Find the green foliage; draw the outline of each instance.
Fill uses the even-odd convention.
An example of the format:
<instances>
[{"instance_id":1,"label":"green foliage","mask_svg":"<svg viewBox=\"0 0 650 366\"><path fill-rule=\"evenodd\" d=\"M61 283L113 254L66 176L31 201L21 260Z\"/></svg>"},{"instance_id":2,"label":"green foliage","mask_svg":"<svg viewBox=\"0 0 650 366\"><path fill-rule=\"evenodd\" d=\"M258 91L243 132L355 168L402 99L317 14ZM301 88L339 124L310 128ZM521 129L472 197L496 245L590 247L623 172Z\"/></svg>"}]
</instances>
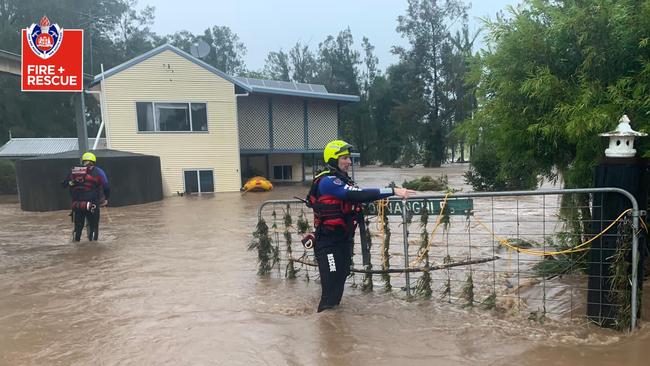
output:
<instances>
[{"instance_id":1,"label":"green foliage","mask_svg":"<svg viewBox=\"0 0 650 366\"><path fill-rule=\"evenodd\" d=\"M245 71L245 63L243 59L247 51L245 46L239 39L238 35L232 31L228 26L216 26L205 30L202 37L211 47L210 52L202 60L229 75L239 75Z\"/></svg>"},{"instance_id":2,"label":"green foliage","mask_svg":"<svg viewBox=\"0 0 650 366\"><path fill-rule=\"evenodd\" d=\"M429 235L427 230L428 218L428 214L427 205L425 200L420 218L420 224L421 228L420 241L419 257L424 259L424 270L417 282L416 287L416 294L427 299L431 298L432 292L432 285L431 287L432 280L429 268L430 263L428 246L429 244Z\"/></svg>"},{"instance_id":3,"label":"green foliage","mask_svg":"<svg viewBox=\"0 0 650 366\"><path fill-rule=\"evenodd\" d=\"M496 304L496 293L493 292L493 293L486 298L481 304L482 308L486 310L489 310L496 309L497 305Z\"/></svg>"},{"instance_id":4,"label":"green foliage","mask_svg":"<svg viewBox=\"0 0 650 366\"><path fill-rule=\"evenodd\" d=\"M413 114L409 118L420 127L413 131L418 131L417 140L421 141L423 163L427 166L439 166L446 158L446 139L450 126L455 121L453 104L462 100L466 95L457 95L449 90L454 78L464 79L464 72L451 70L451 65L457 66L459 61L464 64L465 60L462 56L454 60L449 57L453 52L448 31L449 22L461 19L465 25L467 18L465 5L461 2L452 0L443 2L424 0L409 0L406 14L398 17L397 31L410 41L411 50L397 49L396 51L410 68L404 75L409 83L409 92L404 94L414 102L423 104L423 109L408 107L398 111L405 115Z\"/></svg>"},{"instance_id":5,"label":"green foliage","mask_svg":"<svg viewBox=\"0 0 650 366\"><path fill-rule=\"evenodd\" d=\"M650 3L646 1L620 0L595 0L563 2L528 0L518 9L511 9L511 16L487 22L489 49L482 54L477 68L480 72L479 110L473 119L466 120L460 130L466 139L476 146L471 165L478 168L473 180L482 188L526 186L538 175L555 181L560 175L566 188L587 187L592 183L592 169L602 156L606 141L597 134L614 129L622 114L628 114L635 130L650 131L650 95L647 91L650 80L650 53L647 30L650 25ZM650 142L641 140L637 149L641 156L650 156ZM494 156L481 156L481 150ZM496 170L493 177L488 169Z\"/></svg>"},{"instance_id":6,"label":"green foliage","mask_svg":"<svg viewBox=\"0 0 650 366\"><path fill-rule=\"evenodd\" d=\"M12 161L4 160L0 160L0 194L17 194L17 186L15 165Z\"/></svg>"},{"instance_id":7,"label":"green foliage","mask_svg":"<svg viewBox=\"0 0 650 366\"><path fill-rule=\"evenodd\" d=\"M289 55L281 49L276 52L274 51L270 52L267 56L264 69L264 73L274 80L290 81L290 72Z\"/></svg>"},{"instance_id":8,"label":"green foliage","mask_svg":"<svg viewBox=\"0 0 650 366\"><path fill-rule=\"evenodd\" d=\"M542 261L536 263L533 267L534 272L539 276L547 277L558 276L565 274L575 274L584 273L587 267L586 258L588 251L583 252L565 253L545 256ZM568 231L563 231L558 233L555 237L547 237L544 244L548 251L563 251L574 247L580 243L581 234L577 233L573 233ZM538 249L542 246L537 243L532 243L522 242L518 247L535 247ZM523 245L528 244L528 246Z\"/></svg>"},{"instance_id":9,"label":"green foliage","mask_svg":"<svg viewBox=\"0 0 650 366\"><path fill-rule=\"evenodd\" d=\"M271 265L271 269L275 264L280 262L279 237L278 227L277 220L277 214L274 208L272 212L273 225L272 223L271 228L274 235L275 242L275 246L271 245L270 257ZM278 265L278 272L280 272L280 269Z\"/></svg>"},{"instance_id":10,"label":"green foliage","mask_svg":"<svg viewBox=\"0 0 650 366\"><path fill-rule=\"evenodd\" d=\"M449 300L447 301L451 301L451 281L449 276L443 285L443 286L441 290L440 299L442 300L446 298Z\"/></svg>"},{"instance_id":11,"label":"green foliage","mask_svg":"<svg viewBox=\"0 0 650 366\"><path fill-rule=\"evenodd\" d=\"M384 238L381 249L382 255L382 270L386 270L390 269L390 255L389 251L390 247L390 242L391 234L387 210L384 210L383 215L383 226ZM384 284L384 288L385 292L389 292L393 289L390 280L390 273L382 273L381 277Z\"/></svg>"},{"instance_id":12,"label":"green foliage","mask_svg":"<svg viewBox=\"0 0 650 366\"><path fill-rule=\"evenodd\" d=\"M631 250L632 236L632 225L628 217L618 224L617 250L611 259L610 272L611 278L611 289L608 293L611 303L618 305L617 310L617 318L615 324L616 329L621 330L625 330L630 329L631 323L632 308L631 293L631 264L628 257ZM638 296L637 310L640 303L641 296Z\"/></svg>"},{"instance_id":13,"label":"green foliage","mask_svg":"<svg viewBox=\"0 0 650 366\"><path fill-rule=\"evenodd\" d=\"M266 221L262 219L258 223L256 229L253 233L253 239L248 246L248 250L257 250L258 254L258 275L263 276L268 276L276 262L273 258L275 257L274 250Z\"/></svg>"},{"instance_id":14,"label":"green foliage","mask_svg":"<svg viewBox=\"0 0 650 366\"><path fill-rule=\"evenodd\" d=\"M466 183L470 184L475 191L495 191L518 190L526 190L536 188L538 181L532 167L533 165L526 161L520 160L511 160L506 162L502 162L496 152L493 145L487 144L480 144L474 148L471 158L471 164L470 168L464 175Z\"/></svg>"},{"instance_id":15,"label":"green foliage","mask_svg":"<svg viewBox=\"0 0 650 366\"><path fill-rule=\"evenodd\" d=\"M474 286L472 274L470 273L468 276L466 281L462 289L461 298L466 301L465 302L464 306L467 307L473 307L475 302L474 297Z\"/></svg>"},{"instance_id":16,"label":"green foliage","mask_svg":"<svg viewBox=\"0 0 650 366\"><path fill-rule=\"evenodd\" d=\"M297 272L295 268L294 263L292 256L292 237L290 229L292 228L292 219L290 211L290 206L291 205L287 204L284 217L284 223L285 229L283 234L286 242L286 251L287 263L285 271L285 277L289 279L295 279Z\"/></svg>"},{"instance_id":17,"label":"green foliage","mask_svg":"<svg viewBox=\"0 0 650 366\"><path fill-rule=\"evenodd\" d=\"M302 208L301 211L297 221L297 232L300 234L305 234L310 231L310 225L305 216L304 210Z\"/></svg>"},{"instance_id":18,"label":"green foliage","mask_svg":"<svg viewBox=\"0 0 650 366\"><path fill-rule=\"evenodd\" d=\"M444 174L438 178L433 178L429 176L424 176L421 178L410 181L406 181L403 183L403 187L409 189L420 191L446 191L448 188L448 177Z\"/></svg>"},{"instance_id":19,"label":"green foliage","mask_svg":"<svg viewBox=\"0 0 650 366\"><path fill-rule=\"evenodd\" d=\"M430 299L432 295L433 291L431 286L432 280L428 265L426 265L424 270L423 270L422 274L418 279L416 285L416 295L417 295L425 299Z\"/></svg>"},{"instance_id":20,"label":"green foliage","mask_svg":"<svg viewBox=\"0 0 650 366\"><path fill-rule=\"evenodd\" d=\"M365 238L361 244L366 246L370 252L372 245L372 235L370 229L370 221L366 216L365 221L365 229L366 231ZM371 273L365 273L362 282L361 289L365 292L369 292L373 291L373 279ZM368 270L372 270L372 262L368 265L364 266L364 269Z\"/></svg>"}]
</instances>

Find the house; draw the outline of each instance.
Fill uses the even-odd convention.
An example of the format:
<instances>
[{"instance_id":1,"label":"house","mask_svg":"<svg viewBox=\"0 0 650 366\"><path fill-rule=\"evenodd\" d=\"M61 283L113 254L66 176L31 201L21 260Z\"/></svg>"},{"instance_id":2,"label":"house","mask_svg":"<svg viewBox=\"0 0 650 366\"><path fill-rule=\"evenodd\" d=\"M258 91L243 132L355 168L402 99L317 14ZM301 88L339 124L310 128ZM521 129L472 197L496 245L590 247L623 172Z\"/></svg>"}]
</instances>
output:
<instances>
[{"instance_id":1,"label":"house","mask_svg":"<svg viewBox=\"0 0 650 366\"><path fill-rule=\"evenodd\" d=\"M262 174L274 181L300 181L304 179L305 157L321 153L326 143L338 136L341 104L359 101L359 96L331 94L321 85L295 83L237 77L232 77L171 45L163 45L94 77L91 89L101 91L100 98L106 129L106 148L160 157L164 195L171 195L177 192L219 192L238 191L246 175L254 173Z\"/></svg>"}]
</instances>

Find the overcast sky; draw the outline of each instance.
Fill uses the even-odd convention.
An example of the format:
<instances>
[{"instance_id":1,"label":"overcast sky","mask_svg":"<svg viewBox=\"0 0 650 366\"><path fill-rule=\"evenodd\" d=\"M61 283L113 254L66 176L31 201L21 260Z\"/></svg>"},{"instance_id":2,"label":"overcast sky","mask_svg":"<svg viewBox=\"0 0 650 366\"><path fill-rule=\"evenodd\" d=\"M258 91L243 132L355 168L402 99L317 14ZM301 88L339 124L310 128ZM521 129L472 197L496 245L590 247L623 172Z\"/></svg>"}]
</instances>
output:
<instances>
[{"instance_id":1,"label":"overcast sky","mask_svg":"<svg viewBox=\"0 0 650 366\"><path fill-rule=\"evenodd\" d=\"M381 70L398 60L390 52L393 45L407 45L395 30L398 16L405 13L407 6L407 0L327 0L323 1L305 0L243 0L235 1L177 0L139 0L138 7L142 8L148 4L156 7L156 18L153 30L159 34L168 34L183 30L187 30L195 34L202 34L205 29L214 25L225 25L238 35L247 48L245 60L248 69L257 70L262 69L268 52L283 49L287 51L298 41L308 44L313 51L317 50L318 44L328 35L334 35L349 26L353 34L356 46L360 48L362 36L366 36L376 48L375 53L379 58ZM509 5L519 4L520 0L484 0L473 2L470 11L470 30L478 29L481 23L479 17L488 17L494 19L496 12L504 9Z\"/></svg>"}]
</instances>

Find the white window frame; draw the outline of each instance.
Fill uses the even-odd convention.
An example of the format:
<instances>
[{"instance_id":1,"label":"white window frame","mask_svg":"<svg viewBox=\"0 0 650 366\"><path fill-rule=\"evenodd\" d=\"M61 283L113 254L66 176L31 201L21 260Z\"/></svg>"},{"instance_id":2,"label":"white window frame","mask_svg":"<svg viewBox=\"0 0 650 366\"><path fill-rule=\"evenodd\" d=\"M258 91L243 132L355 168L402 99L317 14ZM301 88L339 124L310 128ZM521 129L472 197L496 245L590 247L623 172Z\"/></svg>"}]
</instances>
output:
<instances>
[{"instance_id":1,"label":"white window frame","mask_svg":"<svg viewBox=\"0 0 650 366\"><path fill-rule=\"evenodd\" d=\"M160 133L164 134L171 133L197 133L201 134L210 132L209 128L208 117L208 102L198 101L191 102L185 101L136 101L135 103L136 119L135 117L136 123L135 125L137 133L149 134L156 133L154 134ZM163 131L159 130L159 126L156 115L156 103L161 104L168 104L172 103L181 104L186 104L188 108L190 129L189 131ZM153 119L154 131L143 131L139 130L139 124L137 110L137 103L147 103L151 104L153 113ZM192 104L204 104L206 113L206 131L198 131L193 130L192 111Z\"/></svg>"},{"instance_id":2,"label":"white window frame","mask_svg":"<svg viewBox=\"0 0 650 366\"><path fill-rule=\"evenodd\" d=\"M208 168L189 168L187 169L183 169L182 174L184 187L183 192L189 194L211 194L216 192L216 187L214 173L214 169ZM212 183L213 187L213 191L204 192L201 190L200 171L210 171L212 175L213 181ZM187 186L185 178L185 173L188 172L192 172L192 171L196 172L197 185L199 192L187 192Z\"/></svg>"}]
</instances>

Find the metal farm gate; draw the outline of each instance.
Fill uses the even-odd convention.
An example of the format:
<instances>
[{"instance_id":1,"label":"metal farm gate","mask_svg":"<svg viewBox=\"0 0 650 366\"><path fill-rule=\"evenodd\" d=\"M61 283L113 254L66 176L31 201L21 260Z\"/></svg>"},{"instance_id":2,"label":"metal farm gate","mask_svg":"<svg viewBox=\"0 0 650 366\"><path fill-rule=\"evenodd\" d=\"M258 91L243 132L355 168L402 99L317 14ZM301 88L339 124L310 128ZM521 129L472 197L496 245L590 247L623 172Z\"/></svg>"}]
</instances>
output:
<instances>
[{"instance_id":1,"label":"metal farm gate","mask_svg":"<svg viewBox=\"0 0 650 366\"><path fill-rule=\"evenodd\" d=\"M640 245L645 249L647 228L639 216L646 211L640 211L634 196L620 188L595 188L558 190L458 193L418 196L405 200L391 199L366 204L364 208L366 232L363 239L357 230L350 282L366 291L386 291L412 298L434 298L460 305L528 312L531 319L540 320L547 316L562 319L586 318L601 325L624 329L635 329L637 322L639 303L639 279ZM259 222L252 247L258 248L261 274L277 274L287 278L319 276L312 251L304 249L300 243L301 235L312 230L312 212L299 200L275 200L262 203L258 213ZM605 207L612 196L622 202L625 207L612 218Z\"/></svg>"}]
</instances>

